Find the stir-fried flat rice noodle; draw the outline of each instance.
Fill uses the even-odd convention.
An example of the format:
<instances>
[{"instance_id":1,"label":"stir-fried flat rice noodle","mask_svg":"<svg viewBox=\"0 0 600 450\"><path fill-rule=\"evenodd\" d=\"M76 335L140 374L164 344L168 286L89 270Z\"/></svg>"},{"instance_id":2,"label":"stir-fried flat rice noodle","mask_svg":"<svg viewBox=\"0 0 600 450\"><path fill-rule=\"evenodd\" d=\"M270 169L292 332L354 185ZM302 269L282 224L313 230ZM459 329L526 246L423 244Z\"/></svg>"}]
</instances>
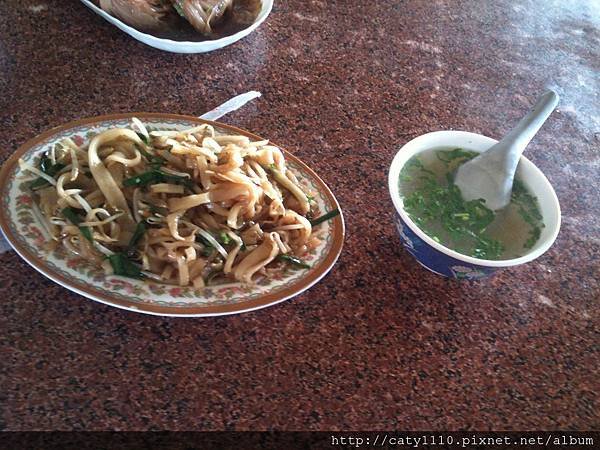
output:
<instances>
[{"instance_id":1,"label":"stir-fried flat rice noodle","mask_svg":"<svg viewBox=\"0 0 600 450\"><path fill-rule=\"evenodd\" d=\"M20 161L21 168L37 177L30 186L35 193L36 209L49 236L69 251L103 267L108 274L151 279L200 289L208 285L238 282L252 284L259 277L268 275L290 263L305 268L300 258L319 243L313 232L309 217L318 212L311 196L287 167L283 152L266 141L253 142L245 136L219 134L211 125L205 124L183 131L149 131L141 121L134 119L131 127L110 129L97 135L86 145L79 146L69 138L54 147L36 164Z\"/></svg>"}]
</instances>

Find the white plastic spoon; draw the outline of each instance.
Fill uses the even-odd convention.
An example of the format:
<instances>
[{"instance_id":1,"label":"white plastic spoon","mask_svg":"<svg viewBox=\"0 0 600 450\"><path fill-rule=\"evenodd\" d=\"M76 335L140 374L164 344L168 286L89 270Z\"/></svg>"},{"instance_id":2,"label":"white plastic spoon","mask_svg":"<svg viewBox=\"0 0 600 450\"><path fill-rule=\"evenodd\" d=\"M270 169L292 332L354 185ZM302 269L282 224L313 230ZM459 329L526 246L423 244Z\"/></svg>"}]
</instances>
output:
<instances>
[{"instance_id":1,"label":"white plastic spoon","mask_svg":"<svg viewBox=\"0 0 600 450\"><path fill-rule=\"evenodd\" d=\"M454 182L459 188L464 200L484 199L487 207L493 210L497 210L509 205L514 177L521 155L529 143L558 104L559 97L554 91L550 90L540 96L533 108L502 140L483 153L459 167Z\"/></svg>"}]
</instances>

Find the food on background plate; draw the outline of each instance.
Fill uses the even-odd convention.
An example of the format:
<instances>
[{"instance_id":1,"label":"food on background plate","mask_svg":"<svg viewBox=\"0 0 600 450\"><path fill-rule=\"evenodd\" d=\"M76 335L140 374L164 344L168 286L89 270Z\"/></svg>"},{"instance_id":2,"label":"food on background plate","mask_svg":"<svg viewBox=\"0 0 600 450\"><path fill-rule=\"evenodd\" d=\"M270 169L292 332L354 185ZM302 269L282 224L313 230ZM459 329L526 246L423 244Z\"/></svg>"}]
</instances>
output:
<instances>
[{"instance_id":1,"label":"food on background plate","mask_svg":"<svg viewBox=\"0 0 600 450\"><path fill-rule=\"evenodd\" d=\"M102 9L131 26L141 31L155 34L160 37L182 40L202 40L218 38L234 34L251 25L256 19L261 9L262 4L261 0L96 0Z\"/></svg>"},{"instance_id":2,"label":"food on background plate","mask_svg":"<svg viewBox=\"0 0 600 450\"><path fill-rule=\"evenodd\" d=\"M428 150L413 157L406 163L400 174L399 187L405 210L418 227L426 234L439 243L462 254L481 259L496 260L506 260L520 257L536 244L541 234L541 229L544 225L538 202L519 179L515 178L510 204L504 208L494 211L486 207L484 199L464 201L459 189L453 182L456 169L463 163L480 153L459 149L440 148Z\"/></svg>"},{"instance_id":3,"label":"food on background plate","mask_svg":"<svg viewBox=\"0 0 600 450\"><path fill-rule=\"evenodd\" d=\"M320 243L314 228L338 214L337 210L322 215L312 198L287 166L282 151L267 141L251 141L247 136L222 134L206 123L183 131L163 130L149 131L142 122L134 118L130 128L114 128L95 135L87 145L81 147L68 138L55 145L33 165L19 159L20 168L36 175L29 185L34 194L33 209L52 238L51 246L64 246L68 251L102 266L107 274L150 279L166 283L201 288L207 285L241 282L249 284L280 271L287 265L300 269L309 267L301 257Z\"/></svg>"}]
</instances>

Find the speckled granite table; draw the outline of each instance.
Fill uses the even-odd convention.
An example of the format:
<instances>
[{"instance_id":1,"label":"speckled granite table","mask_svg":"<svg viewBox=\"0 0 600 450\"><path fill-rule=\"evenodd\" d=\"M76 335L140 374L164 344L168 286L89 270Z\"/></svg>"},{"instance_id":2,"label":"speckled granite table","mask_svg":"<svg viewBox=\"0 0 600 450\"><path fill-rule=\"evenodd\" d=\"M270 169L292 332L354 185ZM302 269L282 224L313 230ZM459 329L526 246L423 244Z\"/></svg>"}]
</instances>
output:
<instances>
[{"instance_id":1,"label":"speckled granite table","mask_svg":"<svg viewBox=\"0 0 600 450\"><path fill-rule=\"evenodd\" d=\"M593 1L381 1L377 2L277 0L271 17L256 33L230 47L212 54L183 56L159 52L133 40L94 15L78 2L3 0L0 5L0 154L3 161L17 146L45 129L79 117L136 110L200 114L234 95L255 88L265 95L224 121L259 133L287 146L319 172L340 200L347 219L347 240L338 264L320 284L293 300L255 313L211 319L174 319L140 315L91 302L48 281L11 252L0 255L1 428L11 430L48 429L197 429L600 429L600 313L600 97L600 7ZM421 133L442 129L462 129L499 137L515 123L546 85L558 89L563 102L527 152L553 183L563 207L563 227L554 247L536 262L502 272L489 281L461 283L440 278L419 267L399 245L392 226L392 208L387 191L386 171L398 146Z\"/></svg>"}]
</instances>

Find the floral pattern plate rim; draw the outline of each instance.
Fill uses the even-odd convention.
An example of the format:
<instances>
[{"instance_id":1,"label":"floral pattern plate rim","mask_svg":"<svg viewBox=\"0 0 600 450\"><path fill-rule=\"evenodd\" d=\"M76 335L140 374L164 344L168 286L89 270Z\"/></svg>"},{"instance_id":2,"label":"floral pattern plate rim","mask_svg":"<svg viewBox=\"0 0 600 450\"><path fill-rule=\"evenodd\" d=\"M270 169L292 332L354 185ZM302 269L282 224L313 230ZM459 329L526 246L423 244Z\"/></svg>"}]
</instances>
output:
<instances>
[{"instance_id":1,"label":"floral pattern plate rim","mask_svg":"<svg viewBox=\"0 0 600 450\"><path fill-rule=\"evenodd\" d=\"M253 286L208 287L202 290L195 290L191 287L180 287L105 275L101 269L66 252L62 247L52 251L44 250L44 244L48 239L31 208L32 199L26 185L32 177L19 169L18 158L33 162L54 143L71 136L78 144L83 144L95 134L111 127L128 125L133 117L137 117L150 127L165 129L182 129L202 123L210 123L220 131L245 135L254 140L262 140L259 136L232 126L182 115L155 113L125 113L78 120L47 131L21 146L3 165L0 174L0 226L7 240L22 258L45 276L70 290L95 301L133 311L157 315L199 317L241 313L267 307L291 298L307 290L325 276L337 261L342 249L345 231L342 214L320 226L321 244L305 257L312 267L306 271L289 268L269 279L263 278ZM284 153L289 166L305 187L313 192L319 212L341 207L325 183L307 166L297 158L278 145Z\"/></svg>"}]
</instances>

